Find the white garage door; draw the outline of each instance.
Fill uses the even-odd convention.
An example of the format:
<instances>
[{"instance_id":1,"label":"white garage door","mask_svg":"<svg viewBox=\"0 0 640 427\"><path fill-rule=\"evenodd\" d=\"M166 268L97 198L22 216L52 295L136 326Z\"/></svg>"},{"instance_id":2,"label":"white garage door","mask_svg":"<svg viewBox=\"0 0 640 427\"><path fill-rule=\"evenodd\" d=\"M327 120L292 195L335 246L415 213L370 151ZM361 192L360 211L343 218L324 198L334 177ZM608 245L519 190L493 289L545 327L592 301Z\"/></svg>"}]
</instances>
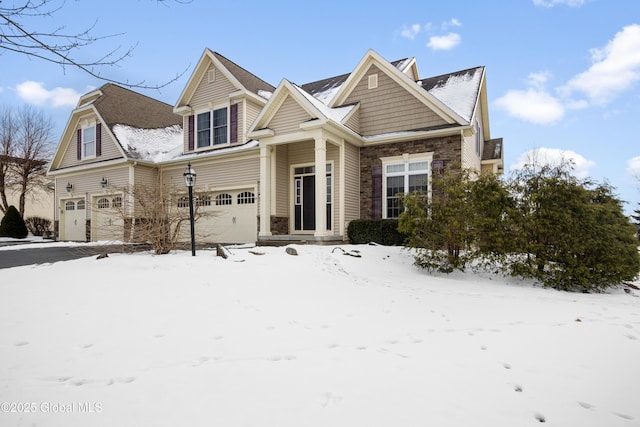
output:
<instances>
[{"instance_id":1,"label":"white garage door","mask_svg":"<svg viewBox=\"0 0 640 427\"><path fill-rule=\"evenodd\" d=\"M70 199L68 200L61 200L61 206L62 210L61 217L62 229L60 233L60 239L68 241L86 241L86 208L84 199Z\"/></svg>"},{"instance_id":2,"label":"white garage door","mask_svg":"<svg viewBox=\"0 0 640 427\"><path fill-rule=\"evenodd\" d=\"M208 242L223 243L254 243L257 239L257 197L252 189L242 189L238 190L217 192L195 199L199 211L206 215L198 219L196 226L197 238Z\"/></svg>"},{"instance_id":3,"label":"white garage door","mask_svg":"<svg viewBox=\"0 0 640 427\"><path fill-rule=\"evenodd\" d=\"M93 204L91 230L91 241L123 241L124 234L123 217L121 213L122 205L122 197L117 195L115 196L99 196L93 198Z\"/></svg>"}]
</instances>

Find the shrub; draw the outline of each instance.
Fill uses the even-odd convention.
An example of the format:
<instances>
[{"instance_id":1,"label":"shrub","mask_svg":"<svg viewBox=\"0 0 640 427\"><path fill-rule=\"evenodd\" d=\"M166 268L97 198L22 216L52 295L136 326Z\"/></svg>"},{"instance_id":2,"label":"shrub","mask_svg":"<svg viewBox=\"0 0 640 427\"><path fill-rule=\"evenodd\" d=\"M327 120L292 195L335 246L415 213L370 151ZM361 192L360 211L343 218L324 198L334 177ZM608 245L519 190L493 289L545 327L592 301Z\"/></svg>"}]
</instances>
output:
<instances>
[{"instance_id":1,"label":"shrub","mask_svg":"<svg viewBox=\"0 0 640 427\"><path fill-rule=\"evenodd\" d=\"M352 244L363 244L373 242L388 246L398 246L403 244L407 236L398 231L398 219L361 219L359 220L353 220L350 222L347 230L349 239Z\"/></svg>"},{"instance_id":2,"label":"shrub","mask_svg":"<svg viewBox=\"0 0 640 427\"><path fill-rule=\"evenodd\" d=\"M15 206L11 205L7 210L0 224L0 237L8 237L22 239L27 237L28 231L24 221Z\"/></svg>"},{"instance_id":3,"label":"shrub","mask_svg":"<svg viewBox=\"0 0 640 427\"><path fill-rule=\"evenodd\" d=\"M51 221L48 219L36 216L32 216L25 219L25 223L28 230L33 236L42 236L50 230Z\"/></svg>"}]
</instances>

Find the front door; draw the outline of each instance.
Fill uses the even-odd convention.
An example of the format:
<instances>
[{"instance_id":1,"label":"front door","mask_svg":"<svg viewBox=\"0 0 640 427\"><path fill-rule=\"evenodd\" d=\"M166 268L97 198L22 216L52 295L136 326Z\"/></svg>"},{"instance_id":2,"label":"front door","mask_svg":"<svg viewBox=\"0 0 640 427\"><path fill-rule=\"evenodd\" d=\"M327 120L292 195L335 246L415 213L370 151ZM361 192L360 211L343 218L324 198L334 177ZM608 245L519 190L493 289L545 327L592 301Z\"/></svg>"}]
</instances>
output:
<instances>
[{"instance_id":1,"label":"front door","mask_svg":"<svg viewBox=\"0 0 640 427\"><path fill-rule=\"evenodd\" d=\"M315 231L316 213L316 194L315 190L316 182L315 166L309 166L305 167L296 167L294 170L294 231L300 232L309 231ZM326 205L327 213L327 221L326 226L329 231L331 227L332 203L331 204L332 193L331 164L327 164L326 178L327 194L327 201Z\"/></svg>"},{"instance_id":2,"label":"front door","mask_svg":"<svg viewBox=\"0 0 640 427\"><path fill-rule=\"evenodd\" d=\"M61 201L62 213L63 232L61 234L60 239L70 241L86 241L86 220L85 199L74 199L72 200Z\"/></svg>"},{"instance_id":3,"label":"front door","mask_svg":"<svg viewBox=\"0 0 640 427\"><path fill-rule=\"evenodd\" d=\"M304 176L299 176L294 178L295 198L295 231L315 231L315 175L306 175Z\"/></svg>"}]
</instances>

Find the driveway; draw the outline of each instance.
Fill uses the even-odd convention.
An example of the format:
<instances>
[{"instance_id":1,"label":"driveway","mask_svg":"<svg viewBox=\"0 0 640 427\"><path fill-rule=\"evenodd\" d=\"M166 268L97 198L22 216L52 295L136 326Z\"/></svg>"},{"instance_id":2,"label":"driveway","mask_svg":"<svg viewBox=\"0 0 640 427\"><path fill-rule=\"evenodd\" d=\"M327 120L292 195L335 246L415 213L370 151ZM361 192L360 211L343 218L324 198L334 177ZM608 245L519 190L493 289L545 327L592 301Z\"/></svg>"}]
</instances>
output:
<instances>
[{"instance_id":1,"label":"driveway","mask_svg":"<svg viewBox=\"0 0 640 427\"><path fill-rule=\"evenodd\" d=\"M90 246L58 246L31 248L25 247L21 245L22 247L14 249L6 249L0 251L0 269L8 268L27 265L51 263L76 259L89 256L95 256L103 252L111 253L130 252L136 250L144 250L149 248L138 247L131 245L112 245Z\"/></svg>"}]
</instances>

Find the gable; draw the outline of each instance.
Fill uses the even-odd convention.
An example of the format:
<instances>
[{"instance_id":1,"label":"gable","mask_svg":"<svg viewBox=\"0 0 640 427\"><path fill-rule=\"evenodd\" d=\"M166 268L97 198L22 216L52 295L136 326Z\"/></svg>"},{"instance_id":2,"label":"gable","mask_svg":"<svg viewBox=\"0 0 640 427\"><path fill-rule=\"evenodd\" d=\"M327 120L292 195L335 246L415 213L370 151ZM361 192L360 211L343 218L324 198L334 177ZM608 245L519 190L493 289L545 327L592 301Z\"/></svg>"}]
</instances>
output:
<instances>
[{"instance_id":1,"label":"gable","mask_svg":"<svg viewBox=\"0 0 640 427\"><path fill-rule=\"evenodd\" d=\"M203 74L188 104L195 110L209 108L209 102L228 102L229 98L229 94L237 90L233 82L229 80L223 71L211 62Z\"/></svg>"},{"instance_id":2,"label":"gable","mask_svg":"<svg viewBox=\"0 0 640 427\"><path fill-rule=\"evenodd\" d=\"M375 64L371 64L362 75L361 79L357 82L345 100L343 104L360 103L359 112L360 132L364 137L386 133L446 126L448 123L437 113L391 78ZM369 89L369 77L377 74L377 87Z\"/></svg>"},{"instance_id":3,"label":"gable","mask_svg":"<svg viewBox=\"0 0 640 427\"><path fill-rule=\"evenodd\" d=\"M277 134L290 133L300 131L300 124L315 118L310 115L291 95L287 95L282 103L265 127L272 129Z\"/></svg>"},{"instance_id":4,"label":"gable","mask_svg":"<svg viewBox=\"0 0 640 427\"><path fill-rule=\"evenodd\" d=\"M111 160L122 159L125 157L121 147L115 139L109 128L98 115L92 107L88 111L78 112L73 115L67 127L64 132L57 151L51 164L50 171ZM96 126L96 156L88 159L82 159L81 152L82 136L81 138L82 128Z\"/></svg>"}]
</instances>

